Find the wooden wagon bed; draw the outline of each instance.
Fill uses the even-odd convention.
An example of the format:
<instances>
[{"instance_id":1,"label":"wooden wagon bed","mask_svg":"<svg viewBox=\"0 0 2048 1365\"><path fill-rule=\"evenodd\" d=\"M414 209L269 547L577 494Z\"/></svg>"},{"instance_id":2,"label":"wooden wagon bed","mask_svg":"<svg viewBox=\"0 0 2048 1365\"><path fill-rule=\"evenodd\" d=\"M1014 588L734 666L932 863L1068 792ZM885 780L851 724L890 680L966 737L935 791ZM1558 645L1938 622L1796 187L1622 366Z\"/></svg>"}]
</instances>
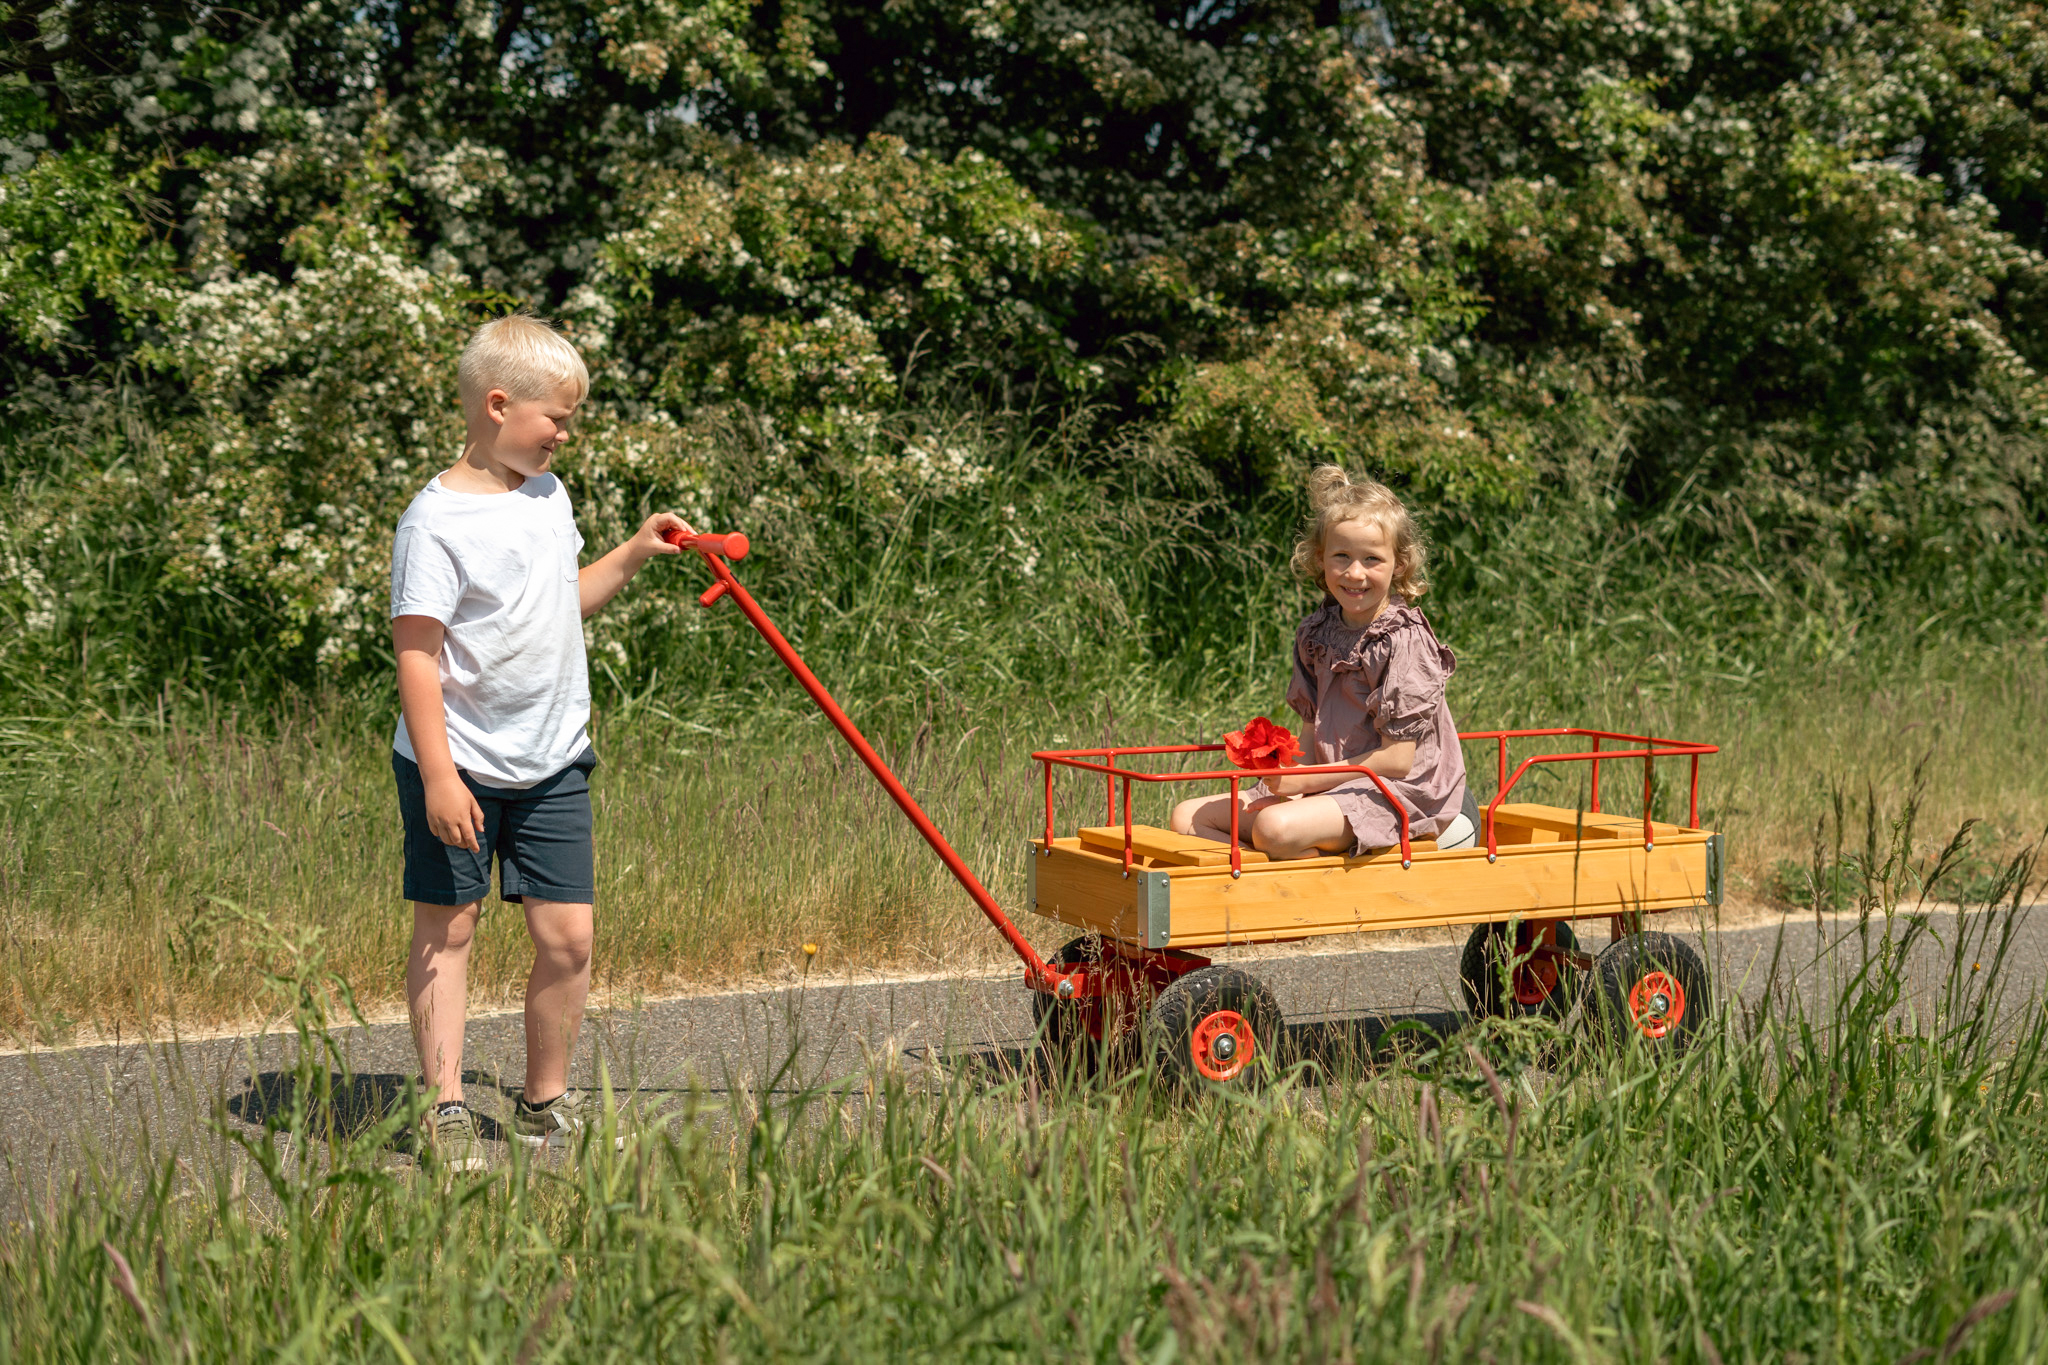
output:
<instances>
[{"instance_id":1,"label":"wooden wagon bed","mask_svg":"<svg viewBox=\"0 0 2048 1365\"><path fill-rule=\"evenodd\" d=\"M1241 875L1233 876L1227 844L1142 826L1131 826L1132 865L1125 869L1123 825L1083 828L1077 836L1032 840L1027 909L1147 950L1281 941L1325 934L1531 918L1568 920L1676 910L1721 902L1724 877L1720 834L1651 821L1648 843L1642 818L1516 802L1495 810L1497 857L1491 861L1485 846L1443 851L1427 840L1413 843L1409 868L1394 848L1360 857L1325 856L1276 863L1250 850L1240 854Z\"/></svg>"}]
</instances>

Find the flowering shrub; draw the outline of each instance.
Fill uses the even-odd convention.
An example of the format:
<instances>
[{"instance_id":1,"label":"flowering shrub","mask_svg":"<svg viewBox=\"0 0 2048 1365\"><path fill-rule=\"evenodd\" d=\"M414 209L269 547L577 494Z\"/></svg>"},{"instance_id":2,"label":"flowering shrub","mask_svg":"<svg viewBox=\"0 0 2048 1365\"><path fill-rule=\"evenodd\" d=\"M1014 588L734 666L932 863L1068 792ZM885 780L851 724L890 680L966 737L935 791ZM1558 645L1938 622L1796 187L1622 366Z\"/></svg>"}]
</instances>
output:
<instances>
[{"instance_id":1,"label":"flowering shrub","mask_svg":"<svg viewBox=\"0 0 2048 1365\"><path fill-rule=\"evenodd\" d=\"M947 0L756 7L720 0L224 8L121 2L42 9L8 26L0 101L0 317L13 399L0 524L0 609L40 661L98 658L130 686L187 667L205 682L331 678L378 669L387 536L405 500L460 442L451 359L476 319L521 302L559 318L590 359L597 389L563 467L594 541L661 505L768 535L758 571L797 574L806 557L888 566L894 526L958 535L920 574L959 573L964 602L993 601L966 565L1000 565L1008 579L1082 581L1016 471L1081 481L1093 513L1165 588L1136 612L1155 630L1200 633L1187 574L1241 574L1294 511L1302 468L1320 458L1365 464L1408 490L1437 540L1441 583L1526 545L1651 543L1743 576L1758 556L1850 595L1871 576L2005 585L1972 601L2038 599L2048 508L2046 133L2033 95L2048 74L2040 16L2011 0L1911 1L1867 14L1819 6L1399 1L1370 9L1285 3L1201 7L1169 20L1136 3ZM679 589L606 619L592 639L624 679L700 628Z\"/></svg>"}]
</instances>

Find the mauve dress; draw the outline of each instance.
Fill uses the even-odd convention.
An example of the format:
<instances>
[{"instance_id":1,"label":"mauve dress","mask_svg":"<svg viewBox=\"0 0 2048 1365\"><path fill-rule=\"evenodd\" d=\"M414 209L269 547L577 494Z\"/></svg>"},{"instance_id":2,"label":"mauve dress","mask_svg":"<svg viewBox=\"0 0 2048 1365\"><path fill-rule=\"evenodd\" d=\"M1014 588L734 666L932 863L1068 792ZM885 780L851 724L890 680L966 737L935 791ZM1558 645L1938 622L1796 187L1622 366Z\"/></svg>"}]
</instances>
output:
<instances>
[{"instance_id":1,"label":"mauve dress","mask_svg":"<svg viewBox=\"0 0 2048 1365\"><path fill-rule=\"evenodd\" d=\"M1310 725L1303 744L1302 764L1338 764L1393 743L1413 740L1417 749L1409 776L1386 784L1409 808L1411 839L1433 838L1462 811L1466 778L1463 756L1445 694L1446 681L1456 667L1454 655L1437 640L1422 613L1394 593L1376 620L1361 628L1346 626L1339 606L1329 601L1302 621L1296 636L1294 668L1286 701ZM1338 801L1356 838L1355 851L1389 847L1399 843L1399 820L1376 784L1362 776L1324 793ZM1262 782L1252 791L1254 796L1268 795Z\"/></svg>"}]
</instances>

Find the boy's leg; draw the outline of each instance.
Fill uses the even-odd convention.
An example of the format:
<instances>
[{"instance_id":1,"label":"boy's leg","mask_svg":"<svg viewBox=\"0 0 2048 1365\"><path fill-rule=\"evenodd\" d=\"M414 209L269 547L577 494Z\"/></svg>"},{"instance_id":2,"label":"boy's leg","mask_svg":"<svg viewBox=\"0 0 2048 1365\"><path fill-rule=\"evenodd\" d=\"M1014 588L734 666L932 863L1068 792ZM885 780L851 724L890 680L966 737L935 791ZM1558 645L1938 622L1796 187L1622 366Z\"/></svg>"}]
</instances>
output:
<instances>
[{"instance_id":1,"label":"boy's leg","mask_svg":"<svg viewBox=\"0 0 2048 1365\"><path fill-rule=\"evenodd\" d=\"M468 961L480 907L478 900L453 906L413 902L414 929L406 976L409 1010L425 1088L441 1103L463 1101L462 1063Z\"/></svg>"},{"instance_id":2,"label":"boy's leg","mask_svg":"<svg viewBox=\"0 0 2048 1365\"><path fill-rule=\"evenodd\" d=\"M536 950L525 999L526 1069L524 1095L529 1104L543 1104L563 1094L589 990L594 920L593 904L546 900L528 893L524 902L526 922Z\"/></svg>"},{"instance_id":3,"label":"boy's leg","mask_svg":"<svg viewBox=\"0 0 2048 1365\"><path fill-rule=\"evenodd\" d=\"M520 900L535 953L525 1003L526 1063L525 1102L544 1105L563 1095L589 989L595 891L591 802L588 777L597 760L588 750L578 762L524 792L507 809L500 849L501 894L508 900Z\"/></svg>"},{"instance_id":4,"label":"boy's leg","mask_svg":"<svg viewBox=\"0 0 2048 1365\"><path fill-rule=\"evenodd\" d=\"M441 1104L463 1100L462 1061L468 960L483 897L488 893L493 848L501 818L501 803L495 793L464 777L485 816L485 828L476 851L444 844L428 827L423 780L416 763L394 752L392 758L405 839L404 896L413 903L414 930L406 970L408 1006L421 1065L422 1084Z\"/></svg>"}]
</instances>

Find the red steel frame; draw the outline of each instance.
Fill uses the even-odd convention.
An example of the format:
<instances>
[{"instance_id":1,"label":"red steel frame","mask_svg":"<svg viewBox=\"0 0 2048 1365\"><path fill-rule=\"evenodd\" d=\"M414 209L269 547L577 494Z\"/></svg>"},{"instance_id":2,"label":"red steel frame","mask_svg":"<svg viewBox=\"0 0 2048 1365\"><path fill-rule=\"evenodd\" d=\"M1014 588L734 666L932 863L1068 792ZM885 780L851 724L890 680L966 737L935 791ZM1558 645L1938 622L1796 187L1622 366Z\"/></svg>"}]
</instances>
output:
<instances>
[{"instance_id":1,"label":"red steel frame","mask_svg":"<svg viewBox=\"0 0 2048 1365\"><path fill-rule=\"evenodd\" d=\"M724 558L742 559L750 548L743 534L686 536L681 531L669 531L664 538L681 548L697 551L717 580L698 599L708 609L728 594L797 681L804 688L1025 965L1026 986L1071 1000L1089 984L1086 972L1062 972L1046 964L838 704L736 578Z\"/></svg>"},{"instance_id":2,"label":"red steel frame","mask_svg":"<svg viewBox=\"0 0 2048 1365\"><path fill-rule=\"evenodd\" d=\"M697 551L716 581L698 599L707 609L729 595L796 680L804 688L1025 965L1025 986L1067 1000L1131 993L1141 977L1153 989L1208 962L1205 957L1174 950L1147 950L1119 943L1104 943L1117 960L1068 972L1047 965L736 577L725 560L742 560L750 549L744 534L688 536L672 530L664 537L678 548ZM1578 728L1468 732L1459 737L1465 741L1497 740L1499 787L1485 814L1489 862L1499 854L1493 816L1517 781L1535 764L1586 761L1592 766L1591 809L1598 813L1600 763L1641 757L1644 761L1645 849L1654 847L1649 810L1655 758L1691 756L1690 828L1697 828L1698 758L1718 751L1716 746ZM1242 770L1236 768L1182 773L1145 773L1117 766L1118 757L1222 751L1222 745L1172 745L1036 752L1031 756L1045 765L1046 839L1049 850L1054 833L1053 768L1057 765L1104 774L1110 821L1116 818L1117 779L1122 779L1125 871L1132 868L1131 783L1229 780L1232 796L1232 876L1242 876L1237 797L1241 780L1282 774L1359 773L1369 777L1400 816L1400 845L1404 870L1412 864L1409 815L1379 775L1357 764ZM1509 739L1580 736L1592 740L1591 752L1533 756L1523 761L1510 778L1506 770ZM1610 739L1644 747L1602 752L1600 744Z\"/></svg>"},{"instance_id":3,"label":"red steel frame","mask_svg":"<svg viewBox=\"0 0 2048 1365\"><path fill-rule=\"evenodd\" d=\"M1482 814L1489 862L1498 860L1495 814L1527 770L1542 763L1587 762L1591 766L1590 811L1600 813L1600 764L1640 757L1644 763L1644 849L1655 849L1651 813L1655 759L1669 757L1690 757L1690 785L1687 829L1698 829L1699 757L1717 752L1719 746L1577 727L1556 728L1460 732L1461 742L1492 740L1497 743L1497 791ZM1131 784L1229 780L1232 803L1230 866L1234 877L1242 875L1238 796L1240 780L1287 775L1358 773L1368 776L1400 818L1399 844L1404 871L1413 865L1409 813L1378 774L1358 765L1295 766L1164 773L1143 772L1117 765L1121 757L1220 752L1222 744L1113 747L1034 752L1032 757L1044 765L1045 837L1048 847L1054 835L1053 769L1056 765L1105 775L1109 822L1117 819L1117 782L1122 781L1125 870L1133 867ZM1591 739L1588 752L1531 755L1509 775L1507 765L1510 739L1570 737ZM1602 751L1602 741L1618 741L1643 747Z\"/></svg>"}]
</instances>

